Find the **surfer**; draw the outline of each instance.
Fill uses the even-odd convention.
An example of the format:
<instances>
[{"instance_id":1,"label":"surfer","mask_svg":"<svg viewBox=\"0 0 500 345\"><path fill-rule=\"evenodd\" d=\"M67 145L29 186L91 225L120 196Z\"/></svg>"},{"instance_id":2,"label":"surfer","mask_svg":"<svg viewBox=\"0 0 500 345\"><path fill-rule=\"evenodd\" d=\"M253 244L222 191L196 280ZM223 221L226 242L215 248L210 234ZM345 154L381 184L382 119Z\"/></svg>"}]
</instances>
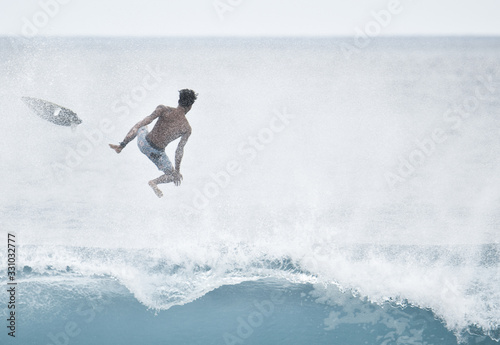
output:
<instances>
[{"instance_id":1,"label":"surfer","mask_svg":"<svg viewBox=\"0 0 500 345\"><path fill-rule=\"evenodd\" d=\"M136 124L128 133L122 142L117 145L109 144L109 146L119 154L123 148L137 136L137 141L140 151L148 157L164 174L156 179L149 181L149 185L160 199L163 195L157 184L174 182L176 186L180 185L183 178L180 172L180 167L184 151L184 147L191 133L191 128L185 116L190 110L198 95L193 90L185 89L179 91L179 99L177 108L169 107L160 104L153 113ZM171 142L181 137L175 153L175 168L174 170L171 163L165 152L165 147ZM152 132L148 132L147 125L153 122L156 118L158 120L151 131Z\"/></svg>"}]
</instances>

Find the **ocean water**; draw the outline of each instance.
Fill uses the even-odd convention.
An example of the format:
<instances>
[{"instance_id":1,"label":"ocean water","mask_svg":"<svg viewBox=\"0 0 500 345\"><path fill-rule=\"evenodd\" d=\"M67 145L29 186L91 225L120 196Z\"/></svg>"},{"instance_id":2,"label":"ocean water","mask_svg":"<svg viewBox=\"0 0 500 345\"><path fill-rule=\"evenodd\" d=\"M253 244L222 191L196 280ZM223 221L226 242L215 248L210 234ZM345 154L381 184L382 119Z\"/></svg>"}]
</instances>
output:
<instances>
[{"instance_id":1,"label":"ocean water","mask_svg":"<svg viewBox=\"0 0 500 345\"><path fill-rule=\"evenodd\" d=\"M349 39L234 39L0 38L0 108L3 132L0 138L1 218L0 282L1 344L343 344L497 344L500 340L500 107L500 41L496 38L376 38L360 49ZM132 143L118 156L106 144L119 142L134 124L152 112L158 104L177 105L177 89L192 88L200 94L188 117L194 131L186 146L181 171L185 178L181 186L161 185L165 198L158 199L146 183L161 174ZM20 100L24 96L43 98L74 110L84 122L73 131L38 118ZM9 233L16 235L16 338L9 336L7 243ZM167 146L167 153L173 161L176 143Z\"/></svg>"}]
</instances>

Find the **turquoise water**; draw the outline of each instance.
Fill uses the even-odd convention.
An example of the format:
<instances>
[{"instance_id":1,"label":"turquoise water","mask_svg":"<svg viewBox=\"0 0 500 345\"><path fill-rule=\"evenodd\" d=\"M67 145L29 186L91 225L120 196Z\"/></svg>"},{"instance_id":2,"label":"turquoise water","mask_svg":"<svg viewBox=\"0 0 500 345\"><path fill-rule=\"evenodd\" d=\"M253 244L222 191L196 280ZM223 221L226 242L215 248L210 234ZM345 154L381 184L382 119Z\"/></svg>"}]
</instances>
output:
<instances>
[{"instance_id":1,"label":"turquoise water","mask_svg":"<svg viewBox=\"0 0 500 345\"><path fill-rule=\"evenodd\" d=\"M59 306L40 308L34 313L28 305L22 305L19 311L20 319L16 341L26 344L142 344L288 344L293 343L340 344L456 344L456 338L430 311L407 306L403 308L388 304L375 305L329 288L328 298L324 297L325 287L302 284L291 284L285 281L263 280L221 287L188 304L157 312L145 308L128 292L111 279L100 278L86 283L88 291L76 290L81 294L74 294L51 287L51 298L58 300ZM469 336L463 338L464 342L474 344L496 344L486 336ZM89 285L98 289L90 292ZM114 288L114 292L108 292L110 285Z\"/></svg>"}]
</instances>

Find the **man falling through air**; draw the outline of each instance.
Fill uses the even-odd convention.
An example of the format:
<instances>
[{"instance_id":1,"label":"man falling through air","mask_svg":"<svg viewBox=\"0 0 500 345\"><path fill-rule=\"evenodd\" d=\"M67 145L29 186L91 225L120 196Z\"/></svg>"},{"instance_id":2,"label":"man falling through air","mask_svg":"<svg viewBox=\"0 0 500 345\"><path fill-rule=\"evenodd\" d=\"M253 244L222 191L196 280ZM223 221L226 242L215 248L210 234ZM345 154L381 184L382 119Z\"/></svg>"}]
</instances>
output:
<instances>
[{"instance_id":1,"label":"man falling through air","mask_svg":"<svg viewBox=\"0 0 500 345\"><path fill-rule=\"evenodd\" d=\"M179 91L180 94L177 108L168 107L160 104L153 113L139 122L131 129L122 142L118 145L109 144L110 147L118 153L122 151L125 146L137 136L137 141L140 151L148 157L164 174L156 179L149 181L149 184L158 197L163 197L162 191L158 188L158 184L173 182L177 186L181 185L182 176L180 173L180 165L182 160L184 148L191 133L191 128L185 116L190 110L198 95L192 90L184 89ZM165 147L171 142L179 138L181 138L175 153L175 171L165 151ZM149 134L148 132L147 125L153 122L156 118L158 120Z\"/></svg>"}]
</instances>

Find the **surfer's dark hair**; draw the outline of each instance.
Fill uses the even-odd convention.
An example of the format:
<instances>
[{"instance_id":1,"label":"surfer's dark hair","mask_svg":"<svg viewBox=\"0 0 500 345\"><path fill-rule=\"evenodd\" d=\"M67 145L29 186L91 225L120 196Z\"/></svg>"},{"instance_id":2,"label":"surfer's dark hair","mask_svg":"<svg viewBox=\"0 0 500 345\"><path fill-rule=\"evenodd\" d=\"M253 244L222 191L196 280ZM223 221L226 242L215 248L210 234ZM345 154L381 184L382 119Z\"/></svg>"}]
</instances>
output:
<instances>
[{"instance_id":1,"label":"surfer's dark hair","mask_svg":"<svg viewBox=\"0 0 500 345\"><path fill-rule=\"evenodd\" d=\"M194 90L186 89L181 89L183 90L179 90L179 100L178 102L180 106L185 107L189 107L194 103L197 98L198 94L193 91Z\"/></svg>"}]
</instances>

